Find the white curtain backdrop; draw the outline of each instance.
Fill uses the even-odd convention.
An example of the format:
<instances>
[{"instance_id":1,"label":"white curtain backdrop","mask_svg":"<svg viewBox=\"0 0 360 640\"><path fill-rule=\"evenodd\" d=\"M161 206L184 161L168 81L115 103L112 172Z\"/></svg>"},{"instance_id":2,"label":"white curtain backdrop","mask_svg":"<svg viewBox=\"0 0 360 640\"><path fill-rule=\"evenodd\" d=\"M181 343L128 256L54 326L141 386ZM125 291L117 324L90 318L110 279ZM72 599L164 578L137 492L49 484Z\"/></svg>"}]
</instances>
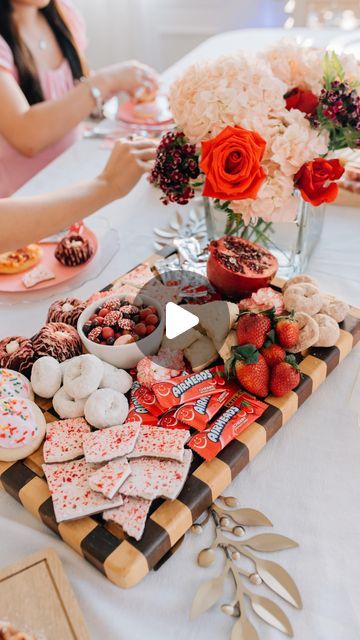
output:
<instances>
[{"instance_id":1,"label":"white curtain backdrop","mask_svg":"<svg viewBox=\"0 0 360 640\"><path fill-rule=\"evenodd\" d=\"M217 0L73 0L84 16L88 27L89 41L88 55L91 65L95 68L117 61L130 58L136 58L151 64L161 71L167 67L208 37L223 31L255 26L260 27L282 26L284 22L284 0Z\"/></svg>"}]
</instances>

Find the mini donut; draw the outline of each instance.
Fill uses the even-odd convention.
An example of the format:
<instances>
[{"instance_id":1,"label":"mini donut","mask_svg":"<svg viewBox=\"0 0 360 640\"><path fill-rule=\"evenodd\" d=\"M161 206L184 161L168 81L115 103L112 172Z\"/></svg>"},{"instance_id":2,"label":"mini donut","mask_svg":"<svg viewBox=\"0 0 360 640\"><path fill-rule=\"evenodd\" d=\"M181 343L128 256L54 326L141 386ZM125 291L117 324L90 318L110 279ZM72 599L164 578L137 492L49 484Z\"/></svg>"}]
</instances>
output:
<instances>
[{"instance_id":1,"label":"mini donut","mask_svg":"<svg viewBox=\"0 0 360 640\"><path fill-rule=\"evenodd\" d=\"M113 389L99 389L91 394L87 400L85 406L85 418L89 424L96 428L103 428L123 424L127 417L129 408L127 399L125 395Z\"/></svg>"},{"instance_id":2,"label":"mini donut","mask_svg":"<svg viewBox=\"0 0 360 640\"><path fill-rule=\"evenodd\" d=\"M59 242L55 251L55 257L62 265L72 267L86 263L93 255L93 249L88 239L81 235L73 233L73 234L68 235Z\"/></svg>"},{"instance_id":3,"label":"mini donut","mask_svg":"<svg viewBox=\"0 0 360 640\"><path fill-rule=\"evenodd\" d=\"M11 397L20 397L32 400L34 399L33 391L29 380L19 372L10 369L0 368L0 399Z\"/></svg>"},{"instance_id":4,"label":"mini donut","mask_svg":"<svg viewBox=\"0 0 360 640\"><path fill-rule=\"evenodd\" d=\"M54 358L50 356L43 356L36 361L33 366L31 376L31 384L36 394L43 398L52 398L62 385L62 369L60 363Z\"/></svg>"},{"instance_id":5,"label":"mini donut","mask_svg":"<svg viewBox=\"0 0 360 640\"><path fill-rule=\"evenodd\" d=\"M66 298L64 299L56 300L50 305L46 322L61 322L76 327L78 319L82 312L86 307L86 303L77 298Z\"/></svg>"},{"instance_id":6,"label":"mini donut","mask_svg":"<svg viewBox=\"0 0 360 640\"><path fill-rule=\"evenodd\" d=\"M317 288L319 288L319 286L316 280L310 276L306 274L299 274L290 279L286 281L282 289L283 294L284 293L288 287L297 284L306 283L311 284Z\"/></svg>"},{"instance_id":7,"label":"mini donut","mask_svg":"<svg viewBox=\"0 0 360 640\"><path fill-rule=\"evenodd\" d=\"M0 366L6 368L18 371L26 376L30 375L31 370L35 357L34 351L31 339L26 337L10 336L0 341Z\"/></svg>"},{"instance_id":8,"label":"mini donut","mask_svg":"<svg viewBox=\"0 0 360 640\"><path fill-rule=\"evenodd\" d=\"M48 323L42 327L38 333L32 338L32 345L35 352L36 358L48 355L53 356L59 363L78 355L82 352L82 344L79 336L75 328L65 323Z\"/></svg>"},{"instance_id":9,"label":"mini donut","mask_svg":"<svg viewBox=\"0 0 360 640\"><path fill-rule=\"evenodd\" d=\"M320 331L319 330L319 326L312 316L306 313L302 312L295 312L294 317L299 324L300 332L298 342L296 346L286 350L292 353L297 353L305 350L312 346L316 343L319 338Z\"/></svg>"},{"instance_id":10,"label":"mini donut","mask_svg":"<svg viewBox=\"0 0 360 640\"><path fill-rule=\"evenodd\" d=\"M313 318L317 323L319 327L319 338L313 346L318 347L330 347L335 345L340 335L340 329L338 323L333 318L328 315L321 313L317 313Z\"/></svg>"},{"instance_id":11,"label":"mini donut","mask_svg":"<svg viewBox=\"0 0 360 640\"><path fill-rule=\"evenodd\" d=\"M102 379L104 373L104 369L102 361L94 355L89 354L85 354L72 359L65 368L63 383L65 390L70 397L77 399L88 397L92 393L98 388Z\"/></svg>"},{"instance_id":12,"label":"mini donut","mask_svg":"<svg viewBox=\"0 0 360 640\"><path fill-rule=\"evenodd\" d=\"M323 302L320 311L321 314L326 314L332 318L338 323L342 322L345 318L349 312L350 307L347 303L329 294L322 295Z\"/></svg>"},{"instance_id":13,"label":"mini donut","mask_svg":"<svg viewBox=\"0 0 360 640\"><path fill-rule=\"evenodd\" d=\"M100 388L108 388L113 389L120 392L124 394L128 392L132 385L132 379L131 375L124 370L118 369L107 363L103 363L104 371L103 376L100 383Z\"/></svg>"},{"instance_id":14,"label":"mini donut","mask_svg":"<svg viewBox=\"0 0 360 640\"><path fill-rule=\"evenodd\" d=\"M16 397L0 399L0 461L15 461L20 460L30 455L38 449L45 435L46 427L45 419L42 412L33 401L24 398Z\"/></svg>"},{"instance_id":15,"label":"mini donut","mask_svg":"<svg viewBox=\"0 0 360 640\"><path fill-rule=\"evenodd\" d=\"M87 398L75 400L69 396L62 386L55 394L52 401L54 409L61 419L83 417L85 405Z\"/></svg>"},{"instance_id":16,"label":"mini donut","mask_svg":"<svg viewBox=\"0 0 360 640\"><path fill-rule=\"evenodd\" d=\"M319 312L322 305L322 297L318 289L313 285L309 283L298 283L290 286L284 293L284 303L287 311L303 312L308 314L311 316Z\"/></svg>"}]
</instances>

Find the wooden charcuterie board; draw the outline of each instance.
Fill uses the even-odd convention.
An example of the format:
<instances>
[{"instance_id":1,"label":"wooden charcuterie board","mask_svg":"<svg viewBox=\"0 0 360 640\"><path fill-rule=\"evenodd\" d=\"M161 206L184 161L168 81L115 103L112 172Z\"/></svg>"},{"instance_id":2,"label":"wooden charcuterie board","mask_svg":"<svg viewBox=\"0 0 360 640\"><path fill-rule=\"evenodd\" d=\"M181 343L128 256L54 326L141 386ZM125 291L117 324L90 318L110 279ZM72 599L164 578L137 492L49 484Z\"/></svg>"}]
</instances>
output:
<instances>
[{"instance_id":1,"label":"wooden charcuterie board","mask_svg":"<svg viewBox=\"0 0 360 640\"><path fill-rule=\"evenodd\" d=\"M336 346L328 348L311 348L299 364L303 377L297 389L280 398L269 396L266 400L268 407L262 416L223 450L210 462L205 462L195 454L189 476L177 500L157 500L153 502L142 539L138 542L126 536L118 525L104 522L101 516L87 517L77 521L56 523L50 493L41 466L43 461L41 449L24 461L13 463L0 463L0 478L5 489L28 510L62 538L66 543L107 576L109 580L124 588L133 586L145 577L148 572L163 562L177 547L184 534L206 509L224 490L238 473L257 455L266 444L349 353L360 339L360 309L351 308L349 315L341 325L340 337ZM37 400L48 423L57 419L50 401ZM284 282L275 278L271 286L280 291ZM152 256L147 261L150 266L165 254ZM110 290L121 278L105 289Z\"/></svg>"}]
</instances>

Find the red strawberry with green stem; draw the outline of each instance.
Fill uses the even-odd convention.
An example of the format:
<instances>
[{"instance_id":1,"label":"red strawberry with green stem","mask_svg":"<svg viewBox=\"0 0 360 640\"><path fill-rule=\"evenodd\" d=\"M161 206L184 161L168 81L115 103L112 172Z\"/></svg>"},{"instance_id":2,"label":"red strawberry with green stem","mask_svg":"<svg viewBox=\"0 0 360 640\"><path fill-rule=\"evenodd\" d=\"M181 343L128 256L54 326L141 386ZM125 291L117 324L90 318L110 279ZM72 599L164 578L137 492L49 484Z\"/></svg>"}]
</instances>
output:
<instances>
[{"instance_id":1,"label":"red strawberry with green stem","mask_svg":"<svg viewBox=\"0 0 360 640\"><path fill-rule=\"evenodd\" d=\"M272 342L267 341L260 351L269 367L271 369L276 365L285 360L286 356L286 352L284 348L277 344Z\"/></svg>"},{"instance_id":2,"label":"red strawberry with green stem","mask_svg":"<svg viewBox=\"0 0 360 640\"><path fill-rule=\"evenodd\" d=\"M298 386L301 379L301 375L294 356L287 356L286 361L280 363L274 366L271 371L270 382L270 390L272 395L276 397L281 397Z\"/></svg>"},{"instance_id":3,"label":"red strawberry with green stem","mask_svg":"<svg viewBox=\"0 0 360 640\"><path fill-rule=\"evenodd\" d=\"M266 397L269 393L269 380L270 374L268 366L263 356L259 352L253 344L247 344L232 348L232 356L226 364L227 371L235 374L241 386L250 393L259 397Z\"/></svg>"},{"instance_id":4,"label":"red strawberry with green stem","mask_svg":"<svg viewBox=\"0 0 360 640\"><path fill-rule=\"evenodd\" d=\"M280 317L277 321L275 327L275 332L276 338L279 344L285 349L289 349L295 347L298 342L299 338L300 328L298 323L293 315Z\"/></svg>"},{"instance_id":5,"label":"red strawberry with green stem","mask_svg":"<svg viewBox=\"0 0 360 640\"><path fill-rule=\"evenodd\" d=\"M259 350L265 342L268 333L271 329L271 319L266 313L244 313L239 315L236 332L238 344L241 345L253 344Z\"/></svg>"}]
</instances>

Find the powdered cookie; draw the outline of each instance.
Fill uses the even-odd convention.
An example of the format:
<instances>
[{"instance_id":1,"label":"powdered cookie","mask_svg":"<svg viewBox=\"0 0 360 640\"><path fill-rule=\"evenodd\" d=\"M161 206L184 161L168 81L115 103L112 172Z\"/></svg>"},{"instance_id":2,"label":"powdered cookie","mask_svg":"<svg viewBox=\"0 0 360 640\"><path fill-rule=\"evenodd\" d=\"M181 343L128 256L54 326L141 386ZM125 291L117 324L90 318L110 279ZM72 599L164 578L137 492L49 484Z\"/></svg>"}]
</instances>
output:
<instances>
[{"instance_id":1,"label":"powdered cookie","mask_svg":"<svg viewBox=\"0 0 360 640\"><path fill-rule=\"evenodd\" d=\"M299 284L294 284L287 288L284 294L284 303L287 311L297 311L306 313L312 316L319 312L322 305L322 297L318 289L313 285L309 283L301 283Z\"/></svg>"},{"instance_id":2,"label":"powdered cookie","mask_svg":"<svg viewBox=\"0 0 360 640\"><path fill-rule=\"evenodd\" d=\"M57 360L50 356L44 356L36 361L33 366L31 376L31 382L34 392L42 398L52 398L61 386L62 380L62 371L61 366Z\"/></svg>"}]
</instances>

